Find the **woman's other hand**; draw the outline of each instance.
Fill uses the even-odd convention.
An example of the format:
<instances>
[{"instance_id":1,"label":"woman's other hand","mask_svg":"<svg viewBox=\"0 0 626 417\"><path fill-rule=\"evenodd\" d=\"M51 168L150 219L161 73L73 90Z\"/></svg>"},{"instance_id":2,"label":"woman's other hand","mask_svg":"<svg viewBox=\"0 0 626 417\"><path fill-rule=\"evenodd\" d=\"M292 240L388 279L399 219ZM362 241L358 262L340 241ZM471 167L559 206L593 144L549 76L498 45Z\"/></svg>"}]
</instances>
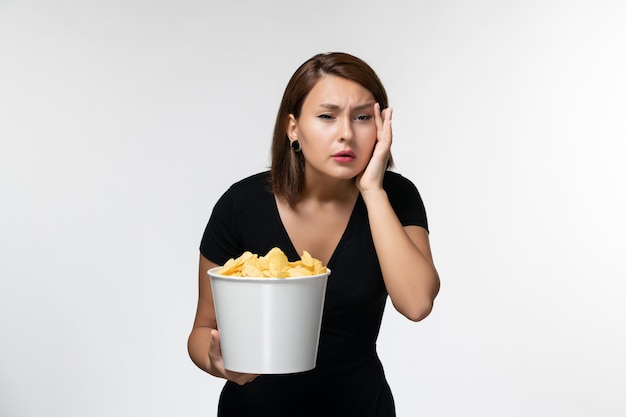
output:
<instances>
[{"instance_id":1,"label":"woman's other hand","mask_svg":"<svg viewBox=\"0 0 626 417\"><path fill-rule=\"evenodd\" d=\"M198 276L199 274L199 300L196 315L191 333L188 340L188 351L193 362L201 369L214 376L227 379L241 385L250 382L255 379L258 375L239 373L226 370L224 366L221 349L220 335L217 329L217 323L213 300L212 290L210 282L207 275L207 271L219 265L210 261L200 254Z\"/></svg>"},{"instance_id":2,"label":"woman's other hand","mask_svg":"<svg viewBox=\"0 0 626 417\"><path fill-rule=\"evenodd\" d=\"M209 356L212 369L212 374L221 376L228 380L241 385L251 382L259 375L257 374L252 374L236 372L225 369L221 349L219 330L211 329L211 339L209 349Z\"/></svg>"}]
</instances>

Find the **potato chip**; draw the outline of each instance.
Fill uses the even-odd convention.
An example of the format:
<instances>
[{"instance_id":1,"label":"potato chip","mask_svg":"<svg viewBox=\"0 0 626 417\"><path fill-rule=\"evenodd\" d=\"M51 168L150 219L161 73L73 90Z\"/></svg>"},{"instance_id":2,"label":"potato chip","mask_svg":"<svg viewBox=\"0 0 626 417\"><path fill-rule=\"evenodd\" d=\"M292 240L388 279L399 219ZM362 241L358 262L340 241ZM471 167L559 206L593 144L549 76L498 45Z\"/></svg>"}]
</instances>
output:
<instances>
[{"instance_id":1,"label":"potato chip","mask_svg":"<svg viewBox=\"0 0 626 417\"><path fill-rule=\"evenodd\" d=\"M229 275L236 272L241 270L241 268L247 259L253 256L252 252L246 251L241 256L236 259L229 259L221 269L217 273L221 275Z\"/></svg>"},{"instance_id":2,"label":"potato chip","mask_svg":"<svg viewBox=\"0 0 626 417\"><path fill-rule=\"evenodd\" d=\"M314 275L311 270L303 266L298 266L294 267L291 267L288 272L289 272L289 276L292 277L307 276Z\"/></svg>"},{"instance_id":3,"label":"potato chip","mask_svg":"<svg viewBox=\"0 0 626 417\"><path fill-rule=\"evenodd\" d=\"M320 274L326 272L326 268L322 263L320 260L314 258L313 260L313 264L312 269L314 275Z\"/></svg>"},{"instance_id":4,"label":"potato chip","mask_svg":"<svg viewBox=\"0 0 626 417\"><path fill-rule=\"evenodd\" d=\"M254 253L253 257L248 258L244 263L242 267L242 276L246 276L250 277L257 276L262 276L263 272L263 268L259 261L258 255Z\"/></svg>"},{"instance_id":5,"label":"potato chip","mask_svg":"<svg viewBox=\"0 0 626 417\"><path fill-rule=\"evenodd\" d=\"M274 247L263 256L247 251L237 258L230 258L216 273L220 275L247 277L269 277L282 278L308 276L321 274L326 272L327 270L320 260L312 257L309 252L304 250L300 260L289 262L287 257L283 251L278 247Z\"/></svg>"},{"instance_id":6,"label":"potato chip","mask_svg":"<svg viewBox=\"0 0 626 417\"><path fill-rule=\"evenodd\" d=\"M306 251L306 249L303 253L301 258L302 262L305 266L310 268L313 267L313 259L309 252Z\"/></svg>"},{"instance_id":7,"label":"potato chip","mask_svg":"<svg viewBox=\"0 0 626 417\"><path fill-rule=\"evenodd\" d=\"M274 247L265 255L265 258L268 259L268 263L269 269L271 276L280 277L286 276L288 267L288 259L284 252L278 248Z\"/></svg>"}]
</instances>

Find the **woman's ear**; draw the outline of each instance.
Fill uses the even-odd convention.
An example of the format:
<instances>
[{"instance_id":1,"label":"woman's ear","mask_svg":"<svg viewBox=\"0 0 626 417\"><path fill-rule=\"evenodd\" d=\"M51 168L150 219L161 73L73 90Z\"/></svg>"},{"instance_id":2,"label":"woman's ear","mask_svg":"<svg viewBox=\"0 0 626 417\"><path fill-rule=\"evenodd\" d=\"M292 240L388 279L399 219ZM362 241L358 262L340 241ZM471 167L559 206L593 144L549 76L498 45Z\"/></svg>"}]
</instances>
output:
<instances>
[{"instance_id":1,"label":"woman's ear","mask_svg":"<svg viewBox=\"0 0 626 417\"><path fill-rule=\"evenodd\" d=\"M289 114L289 117L287 125L287 135L292 141L298 139L298 132L297 121L293 114Z\"/></svg>"}]
</instances>

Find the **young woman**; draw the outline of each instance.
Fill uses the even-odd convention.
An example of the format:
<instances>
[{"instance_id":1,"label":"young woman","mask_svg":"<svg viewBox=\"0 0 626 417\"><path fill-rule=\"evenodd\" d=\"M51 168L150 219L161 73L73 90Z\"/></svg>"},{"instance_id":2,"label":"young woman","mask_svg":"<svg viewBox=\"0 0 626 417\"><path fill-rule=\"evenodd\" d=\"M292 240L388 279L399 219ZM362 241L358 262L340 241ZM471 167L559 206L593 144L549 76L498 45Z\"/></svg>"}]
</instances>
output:
<instances>
[{"instance_id":1,"label":"young woman","mask_svg":"<svg viewBox=\"0 0 626 417\"><path fill-rule=\"evenodd\" d=\"M315 55L299 67L287 85L277 116L273 139L271 169L237 182L226 191L214 207L200 246L199 299L194 325L188 341L189 353L194 363L204 371L227 380L221 394L218 409L218 416L395 416L394 400L376 352L376 342L388 296L396 310L412 321L423 320L430 312L439 289L439 278L432 259L425 209L418 191L411 181L391 171L392 113L384 87L375 72L362 59L343 53ZM264 255L273 247L280 247L293 262L306 250L331 269L325 301L316 368L303 373L280 375L256 375L237 373L224 369L220 349L220 340L207 270L247 251Z\"/></svg>"}]
</instances>

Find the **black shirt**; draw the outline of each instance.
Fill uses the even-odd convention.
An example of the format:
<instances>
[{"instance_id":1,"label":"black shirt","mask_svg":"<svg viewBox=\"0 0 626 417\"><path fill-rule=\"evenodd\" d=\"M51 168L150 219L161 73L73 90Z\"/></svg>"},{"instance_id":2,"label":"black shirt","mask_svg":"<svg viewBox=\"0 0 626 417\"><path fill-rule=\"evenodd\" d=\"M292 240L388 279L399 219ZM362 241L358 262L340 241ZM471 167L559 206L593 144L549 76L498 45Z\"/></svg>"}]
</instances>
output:
<instances>
[{"instance_id":1,"label":"black shirt","mask_svg":"<svg viewBox=\"0 0 626 417\"><path fill-rule=\"evenodd\" d=\"M365 203L359 195L345 230L327 265L332 272L328 279L316 368L303 373L280 375L262 375L243 387L227 381L222 391L217 414L222 417L241 416L377 416L395 416L393 398L376 352L376 344L387 296L371 235ZM232 185L216 203L201 242L200 251L207 259L221 265L230 258L235 258L247 250L261 255L266 253L273 247L281 247L291 262L300 259L281 221L274 197L270 190L267 171L247 178ZM415 225L428 228L425 209L418 191L411 181L394 172L386 171L383 185L392 206L402 225Z\"/></svg>"}]
</instances>

